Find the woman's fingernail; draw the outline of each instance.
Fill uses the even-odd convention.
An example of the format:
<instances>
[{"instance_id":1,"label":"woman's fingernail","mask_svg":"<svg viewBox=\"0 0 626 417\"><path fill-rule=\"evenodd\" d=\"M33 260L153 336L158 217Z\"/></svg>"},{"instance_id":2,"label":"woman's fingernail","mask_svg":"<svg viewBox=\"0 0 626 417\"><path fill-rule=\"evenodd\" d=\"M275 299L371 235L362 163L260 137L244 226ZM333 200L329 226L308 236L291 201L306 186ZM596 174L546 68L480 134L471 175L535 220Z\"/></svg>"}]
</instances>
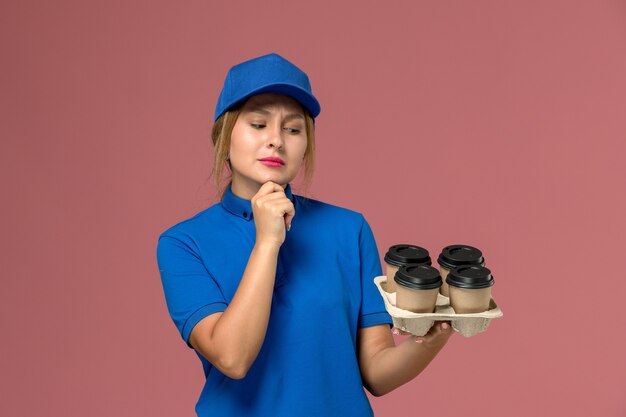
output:
<instances>
[{"instance_id":1,"label":"woman's fingernail","mask_svg":"<svg viewBox=\"0 0 626 417\"><path fill-rule=\"evenodd\" d=\"M441 326L443 330L449 329L448 328L448 324L446 323L442 323L442 326Z\"/></svg>"},{"instance_id":2,"label":"woman's fingernail","mask_svg":"<svg viewBox=\"0 0 626 417\"><path fill-rule=\"evenodd\" d=\"M416 338L415 342L418 343L422 343L423 341L424 340L420 338Z\"/></svg>"},{"instance_id":3,"label":"woman's fingernail","mask_svg":"<svg viewBox=\"0 0 626 417\"><path fill-rule=\"evenodd\" d=\"M287 231L290 231L291 225L290 223L287 227Z\"/></svg>"},{"instance_id":4,"label":"woman's fingernail","mask_svg":"<svg viewBox=\"0 0 626 417\"><path fill-rule=\"evenodd\" d=\"M401 334L400 333L400 332L397 328L393 328L392 330L392 334L397 335Z\"/></svg>"}]
</instances>

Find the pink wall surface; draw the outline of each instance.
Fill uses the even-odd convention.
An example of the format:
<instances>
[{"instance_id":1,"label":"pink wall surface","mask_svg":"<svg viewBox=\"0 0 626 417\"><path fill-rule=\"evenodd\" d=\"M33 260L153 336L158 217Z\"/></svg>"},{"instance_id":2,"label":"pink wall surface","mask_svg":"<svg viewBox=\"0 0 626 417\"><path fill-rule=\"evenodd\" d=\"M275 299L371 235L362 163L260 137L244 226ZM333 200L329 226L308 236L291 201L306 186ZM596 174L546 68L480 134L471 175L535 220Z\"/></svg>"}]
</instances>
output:
<instances>
[{"instance_id":1,"label":"pink wall surface","mask_svg":"<svg viewBox=\"0 0 626 417\"><path fill-rule=\"evenodd\" d=\"M179 336L167 312L155 256L157 237L164 229L215 203L210 174L212 151L209 138L213 109L227 69L238 61L275 51L307 70L323 110L317 121L317 170L310 197L363 212L374 231L381 256L395 243L415 243L436 252L451 242L480 246L497 281L492 293L505 314L485 332L469 339L457 334L421 376L383 397L370 397L376 416L419 415L457 416L626 416L626 372L623 300L626 278L623 268L626 202L626 1L514 1L274 2L30 1L6 2L0 7L1 73L0 82L1 280L0 416L191 416L204 381L200 362Z\"/></svg>"}]
</instances>

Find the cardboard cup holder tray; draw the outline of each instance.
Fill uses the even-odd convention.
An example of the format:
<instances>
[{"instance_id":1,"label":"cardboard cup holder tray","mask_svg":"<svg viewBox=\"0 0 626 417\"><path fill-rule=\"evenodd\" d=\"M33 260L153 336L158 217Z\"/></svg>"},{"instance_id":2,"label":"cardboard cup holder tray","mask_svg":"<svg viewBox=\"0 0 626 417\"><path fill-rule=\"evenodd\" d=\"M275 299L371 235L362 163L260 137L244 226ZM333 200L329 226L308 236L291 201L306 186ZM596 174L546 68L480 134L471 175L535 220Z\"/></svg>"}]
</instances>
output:
<instances>
[{"instance_id":1,"label":"cardboard cup holder tray","mask_svg":"<svg viewBox=\"0 0 626 417\"><path fill-rule=\"evenodd\" d=\"M450 321L453 329L466 337L470 337L487 329L492 319L502 317L503 313L492 298L488 310L482 313L464 314L456 314L450 305L449 298L439 293L436 304L435 312L431 313L416 313L398 308L396 306L396 293L390 293L386 292L387 276L379 276L374 278L374 282L382 296L385 304L386 309L392 317L394 326L399 329L417 336L424 336L436 321Z\"/></svg>"}]
</instances>

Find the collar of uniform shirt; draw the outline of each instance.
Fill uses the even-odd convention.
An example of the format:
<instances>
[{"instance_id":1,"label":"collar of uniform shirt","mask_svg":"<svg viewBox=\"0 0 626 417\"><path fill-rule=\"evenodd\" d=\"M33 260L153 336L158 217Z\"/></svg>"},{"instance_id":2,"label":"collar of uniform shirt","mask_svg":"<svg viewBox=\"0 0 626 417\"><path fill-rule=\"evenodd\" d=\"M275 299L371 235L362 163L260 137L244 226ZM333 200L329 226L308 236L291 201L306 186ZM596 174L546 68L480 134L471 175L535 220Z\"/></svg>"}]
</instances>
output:
<instances>
[{"instance_id":1,"label":"collar of uniform shirt","mask_svg":"<svg viewBox=\"0 0 626 417\"><path fill-rule=\"evenodd\" d=\"M221 204L226 210L235 215L248 221L252 220L253 214L251 207L251 201L239 197L232 193L231 186L229 186L225 191ZM295 204L295 201L292 193L290 184L287 184L285 191L286 196Z\"/></svg>"}]
</instances>

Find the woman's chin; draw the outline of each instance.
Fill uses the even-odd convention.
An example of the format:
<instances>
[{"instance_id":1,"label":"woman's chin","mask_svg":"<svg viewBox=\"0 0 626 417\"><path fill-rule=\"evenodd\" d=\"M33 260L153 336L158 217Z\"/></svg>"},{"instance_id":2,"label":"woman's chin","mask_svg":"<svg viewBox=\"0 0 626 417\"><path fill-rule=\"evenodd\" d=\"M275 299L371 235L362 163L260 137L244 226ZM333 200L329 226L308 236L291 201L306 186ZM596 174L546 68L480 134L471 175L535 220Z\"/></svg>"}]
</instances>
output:
<instances>
[{"instance_id":1,"label":"woman's chin","mask_svg":"<svg viewBox=\"0 0 626 417\"><path fill-rule=\"evenodd\" d=\"M280 185L286 186L284 185L288 184L291 181L289 177L287 177L284 175L268 175L264 177L264 183L268 181L271 181Z\"/></svg>"}]
</instances>

